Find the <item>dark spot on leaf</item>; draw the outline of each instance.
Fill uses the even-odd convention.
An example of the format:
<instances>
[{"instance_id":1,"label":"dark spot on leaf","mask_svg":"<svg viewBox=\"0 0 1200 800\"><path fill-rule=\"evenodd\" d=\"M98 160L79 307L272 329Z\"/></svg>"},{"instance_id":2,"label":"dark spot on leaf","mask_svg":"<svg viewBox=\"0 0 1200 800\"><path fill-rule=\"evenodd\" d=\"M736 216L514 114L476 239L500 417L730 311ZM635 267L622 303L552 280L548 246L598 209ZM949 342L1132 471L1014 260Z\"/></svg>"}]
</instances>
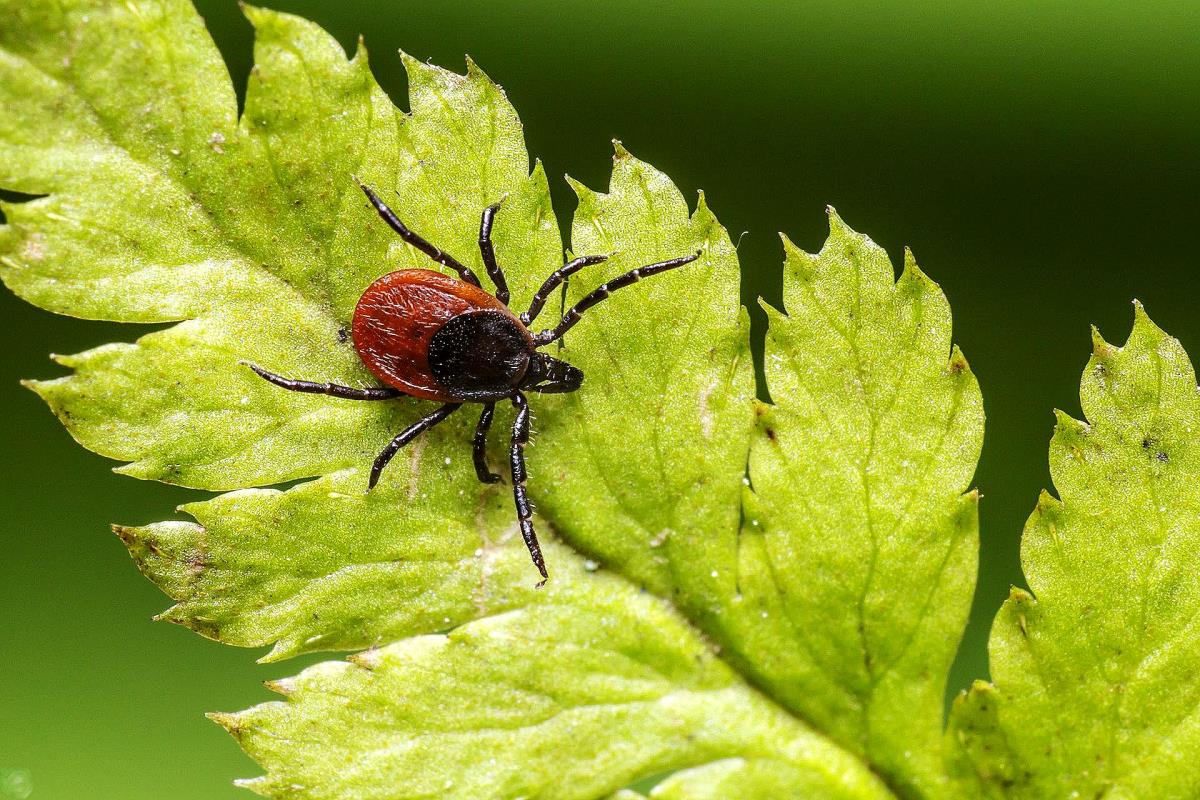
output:
<instances>
[{"instance_id":1,"label":"dark spot on leaf","mask_svg":"<svg viewBox=\"0 0 1200 800\"><path fill-rule=\"evenodd\" d=\"M1151 437L1145 437L1142 441L1142 447L1148 449L1154 446L1157 442L1157 440Z\"/></svg>"},{"instance_id":2,"label":"dark spot on leaf","mask_svg":"<svg viewBox=\"0 0 1200 800\"><path fill-rule=\"evenodd\" d=\"M343 327L338 330L337 334L339 342L345 344L348 340L348 333L347 328Z\"/></svg>"},{"instance_id":3,"label":"dark spot on leaf","mask_svg":"<svg viewBox=\"0 0 1200 800\"><path fill-rule=\"evenodd\" d=\"M200 550L194 550L188 554L185 560L188 567L192 572L197 573L202 572L208 565L206 554Z\"/></svg>"},{"instance_id":4,"label":"dark spot on leaf","mask_svg":"<svg viewBox=\"0 0 1200 800\"><path fill-rule=\"evenodd\" d=\"M1159 462L1165 463L1169 462L1169 457L1164 451L1160 451L1156 453L1155 457Z\"/></svg>"},{"instance_id":5,"label":"dark spot on leaf","mask_svg":"<svg viewBox=\"0 0 1200 800\"><path fill-rule=\"evenodd\" d=\"M777 442L777 434L773 428L767 427L764 431L768 439L772 442Z\"/></svg>"}]
</instances>

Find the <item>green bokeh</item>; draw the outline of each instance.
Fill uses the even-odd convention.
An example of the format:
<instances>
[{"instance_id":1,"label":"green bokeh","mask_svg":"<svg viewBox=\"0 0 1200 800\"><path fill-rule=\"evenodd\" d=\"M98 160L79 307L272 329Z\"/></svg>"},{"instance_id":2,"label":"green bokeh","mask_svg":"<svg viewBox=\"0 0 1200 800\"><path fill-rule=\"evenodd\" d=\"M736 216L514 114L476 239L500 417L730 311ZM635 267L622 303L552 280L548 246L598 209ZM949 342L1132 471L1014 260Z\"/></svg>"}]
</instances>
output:
<instances>
[{"instance_id":1,"label":"green bokeh","mask_svg":"<svg viewBox=\"0 0 1200 800\"><path fill-rule=\"evenodd\" d=\"M905 244L948 293L957 321L955 336L982 382L988 416L987 442L976 479L983 492L981 577L974 616L953 682L956 688L985 673L986 626L1012 583L1019 583L1017 537L1039 489L1047 485L1046 448L1056 405L1078 415L1077 378L1089 351L1088 324L1096 321L1113 341L1124 341L1138 296L1160 324L1200 354L1192 239L1199 217L1200 5L1060 2L956 5L929 2L736 4L712 1L668 5L622 0L608 3L309 0L274 4L317 20L348 45L364 30L379 80L394 97L404 97L397 48L454 68L467 51L505 87L525 122L528 144L554 177L564 172L603 188L612 136L671 175L688 194L703 186L715 211L741 243L747 298L779 296L780 229L811 251L824 239L826 202L898 257ZM33 395L16 387L17 378L57 374L44 355L134 337L134 329L54 318L0 292L0 537L0 800L15 769L27 771L35 798L212 798L245 796L228 779L256 771L221 731L200 716L204 710L237 708L268 697L257 681L295 671L300 662L255 667L253 653L222 647L150 618L166 601L136 571L104 523L158 520L193 493L114 476L109 464L75 446ZM199 4L240 86L249 68L251 33L232 0L205 0ZM573 207L565 183L551 182L560 215Z\"/></svg>"}]
</instances>

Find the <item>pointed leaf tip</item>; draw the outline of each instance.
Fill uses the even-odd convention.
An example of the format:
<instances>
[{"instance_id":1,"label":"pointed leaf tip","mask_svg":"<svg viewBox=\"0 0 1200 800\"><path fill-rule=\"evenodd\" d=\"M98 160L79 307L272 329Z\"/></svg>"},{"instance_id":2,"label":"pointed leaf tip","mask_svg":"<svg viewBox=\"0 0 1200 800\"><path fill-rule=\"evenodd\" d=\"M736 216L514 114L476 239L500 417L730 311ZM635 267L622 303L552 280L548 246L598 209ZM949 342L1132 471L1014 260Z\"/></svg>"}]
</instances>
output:
<instances>
[{"instance_id":1,"label":"pointed leaf tip","mask_svg":"<svg viewBox=\"0 0 1200 800\"><path fill-rule=\"evenodd\" d=\"M1117 348L1106 341L1103 337L1098 327L1094 324L1090 326L1093 356L1099 359L1106 359L1112 356L1116 352Z\"/></svg>"},{"instance_id":2,"label":"pointed leaf tip","mask_svg":"<svg viewBox=\"0 0 1200 800\"><path fill-rule=\"evenodd\" d=\"M1010 591L1008 600L1013 603L1020 605L1032 603L1034 599L1032 595L1025 589L1014 585L1010 587Z\"/></svg>"},{"instance_id":3,"label":"pointed leaf tip","mask_svg":"<svg viewBox=\"0 0 1200 800\"><path fill-rule=\"evenodd\" d=\"M237 712L207 712L204 716L224 729L233 736L238 736L242 730L240 716Z\"/></svg>"},{"instance_id":4,"label":"pointed leaf tip","mask_svg":"<svg viewBox=\"0 0 1200 800\"><path fill-rule=\"evenodd\" d=\"M828 227L831 238L840 236L856 234L845 222L844 220L832 205L827 205L825 210L827 215Z\"/></svg>"},{"instance_id":5,"label":"pointed leaf tip","mask_svg":"<svg viewBox=\"0 0 1200 800\"><path fill-rule=\"evenodd\" d=\"M137 528L116 524L111 524L110 529L127 547L131 547L139 541L138 530Z\"/></svg>"},{"instance_id":6,"label":"pointed leaf tip","mask_svg":"<svg viewBox=\"0 0 1200 800\"><path fill-rule=\"evenodd\" d=\"M1132 341L1136 334L1141 333L1153 340L1173 338L1157 325L1150 316L1141 302L1136 299L1132 301L1134 312L1134 323L1128 341Z\"/></svg>"},{"instance_id":7,"label":"pointed leaf tip","mask_svg":"<svg viewBox=\"0 0 1200 800\"><path fill-rule=\"evenodd\" d=\"M375 670L381 662L382 656L379 648L369 648L369 649L347 656L347 661L354 665L369 671Z\"/></svg>"},{"instance_id":8,"label":"pointed leaf tip","mask_svg":"<svg viewBox=\"0 0 1200 800\"><path fill-rule=\"evenodd\" d=\"M1075 418L1061 409L1053 409L1055 420L1055 437L1059 439L1061 444L1069 444L1081 437L1087 436L1090 432L1090 425L1086 422Z\"/></svg>"}]
</instances>

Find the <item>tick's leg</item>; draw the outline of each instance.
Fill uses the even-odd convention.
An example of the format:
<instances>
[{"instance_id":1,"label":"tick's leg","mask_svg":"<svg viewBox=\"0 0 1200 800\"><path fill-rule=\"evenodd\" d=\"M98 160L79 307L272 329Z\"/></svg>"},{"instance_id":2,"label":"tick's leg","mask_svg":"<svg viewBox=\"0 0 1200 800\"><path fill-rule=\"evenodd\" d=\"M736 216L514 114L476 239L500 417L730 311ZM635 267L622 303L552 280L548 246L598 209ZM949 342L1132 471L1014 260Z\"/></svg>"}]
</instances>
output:
<instances>
[{"instance_id":1,"label":"tick's leg","mask_svg":"<svg viewBox=\"0 0 1200 800\"><path fill-rule=\"evenodd\" d=\"M355 180L380 215L404 241L420 250L436 262L457 272L463 280L481 288L480 281L470 269L408 228L380 198L367 186L355 178Z\"/></svg>"},{"instance_id":2,"label":"tick's leg","mask_svg":"<svg viewBox=\"0 0 1200 800\"><path fill-rule=\"evenodd\" d=\"M495 297L507 306L510 299L510 293L503 271L497 262L493 244L491 240L491 234L495 215L502 204L498 202L484 209L482 214L479 237L479 246L484 264L488 274L496 288Z\"/></svg>"},{"instance_id":3,"label":"tick's leg","mask_svg":"<svg viewBox=\"0 0 1200 800\"><path fill-rule=\"evenodd\" d=\"M521 322L527 326L538 316L550 294L564 282L568 277L586 266L600 263L606 260L608 256L586 256L576 258L557 269L551 274L533 296L529 309L520 316Z\"/></svg>"},{"instance_id":4,"label":"tick's leg","mask_svg":"<svg viewBox=\"0 0 1200 800\"><path fill-rule=\"evenodd\" d=\"M247 362L239 362L246 365L262 378L275 385L296 392L327 395L344 399L365 400L384 400L403 396L403 392L391 387L354 388L330 383L321 383L284 378Z\"/></svg>"},{"instance_id":5,"label":"tick's leg","mask_svg":"<svg viewBox=\"0 0 1200 800\"><path fill-rule=\"evenodd\" d=\"M493 419L495 407L494 403L484 404L482 412L477 425L473 440L473 460L478 479L483 483L488 484L500 482L501 478L498 474L490 472L486 460L486 441Z\"/></svg>"},{"instance_id":6,"label":"tick's leg","mask_svg":"<svg viewBox=\"0 0 1200 800\"><path fill-rule=\"evenodd\" d=\"M391 440L375 460L369 477L369 488L374 488L378 481L382 471L399 450L419 435L435 426L460 407L461 403L446 403L436 410L411 425Z\"/></svg>"},{"instance_id":7,"label":"tick's leg","mask_svg":"<svg viewBox=\"0 0 1200 800\"><path fill-rule=\"evenodd\" d=\"M693 254L637 268L626 273L602 285L588 294L566 312L558 324L552 329L543 330L533 336L538 346L552 342L562 337L580 318L582 313L609 297L613 291L635 283L643 278L683 266L696 260L701 254L701 250Z\"/></svg>"},{"instance_id":8,"label":"tick's leg","mask_svg":"<svg viewBox=\"0 0 1200 800\"><path fill-rule=\"evenodd\" d=\"M531 519L533 511L528 499L525 485L527 476L524 454L524 448L529 439L530 425L530 414L527 401L523 394L518 393L513 396L512 401L517 411L512 430L510 457L510 467L513 485L514 498L520 530L533 562L543 579L536 586L541 587L547 581L548 577L540 547Z\"/></svg>"}]
</instances>

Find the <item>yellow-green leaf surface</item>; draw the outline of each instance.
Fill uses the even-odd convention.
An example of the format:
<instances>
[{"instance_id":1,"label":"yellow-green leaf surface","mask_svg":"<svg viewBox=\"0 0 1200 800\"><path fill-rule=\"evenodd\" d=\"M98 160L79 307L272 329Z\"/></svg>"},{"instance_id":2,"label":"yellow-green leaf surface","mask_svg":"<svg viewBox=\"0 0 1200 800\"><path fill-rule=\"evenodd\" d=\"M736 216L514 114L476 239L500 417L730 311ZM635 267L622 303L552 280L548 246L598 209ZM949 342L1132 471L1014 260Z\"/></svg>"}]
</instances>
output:
<instances>
[{"instance_id":1,"label":"yellow-green leaf surface","mask_svg":"<svg viewBox=\"0 0 1200 800\"><path fill-rule=\"evenodd\" d=\"M407 58L410 112L399 112L374 82L361 44L352 59L319 27L292 16L247 7L256 34L255 64L241 117L227 73L193 8L180 0L0 2L0 186L37 196L2 208L0 276L17 294L58 313L129 322L178 323L137 339L58 359L71 374L31 384L84 446L124 463L123 473L226 493L182 508L188 519L115 527L141 569L176 602L161 616L226 644L268 648L267 661L311 651L360 651L272 684L286 699L218 718L267 772L246 785L268 796L294 798L609 798L658 775L651 798L928 798L952 796L942 760L941 692L973 590L976 497L965 493L983 433L979 391L963 358L950 348L950 311L938 287L909 262L899 280L882 250L832 216L830 240L816 257L788 245L784 313L771 313L766 372L774 406L757 403L735 249L703 197L691 208L669 178L617 146L611 183L603 193L578 185L571 251L612 257L572 278L568 300L636 265L699 251L697 262L619 292L573 327L560 354L587 374L579 393L531 398L536 420L529 479L552 580L542 589L515 528L509 487L479 485L471 467L467 408L401 452L374 491L366 492L366 467L390 437L432 406L412 399L370 404L281 391L238 364L242 359L293 377L363 386L375 383L341 333L364 287L388 270L435 266L380 222L350 177L374 185L407 223L483 275L476 243L481 209L503 198L493 239L519 309L564 255L542 168L529 162L518 117L500 88L471 64L464 76ZM498 468L512 410L500 408L490 453Z\"/></svg>"},{"instance_id":2,"label":"yellow-green leaf surface","mask_svg":"<svg viewBox=\"0 0 1200 800\"><path fill-rule=\"evenodd\" d=\"M898 282L885 251L848 227L830 210L831 237L818 255L807 255L785 240L785 315L771 311L766 347L766 376L775 406L761 407L750 458L751 485L738 568L737 626L752 646L739 648L738 657L758 680L771 685L784 702L876 764L906 796L941 796L947 791L940 749L945 679L969 611L977 558L977 493L965 494L983 439L983 411L978 385L961 353L951 347L951 317L946 298L908 254ZM763 640L777 643L761 658Z\"/></svg>"},{"instance_id":3,"label":"yellow-green leaf surface","mask_svg":"<svg viewBox=\"0 0 1200 800\"><path fill-rule=\"evenodd\" d=\"M1200 659L1195 646L1200 604L1200 530L1200 454L1195 445L1200 425L1200 403L1194 370L1180 343L1160 330L1137 304L1133 330L1124 348L1110 345L1094 333L1094 352L1083 374L1080 395L1085 422L1059 412L1050 450L1051 473L1059 498L1043 493L1025 528L1021 556L1031 592L1016 589L997 616L989 645L994 686L980 682L956 703L951 732L964 778L980 796L1021 798L1148 798L1178 800L1200 796L1200 714Z\"/></svg>"}]
</instances>

